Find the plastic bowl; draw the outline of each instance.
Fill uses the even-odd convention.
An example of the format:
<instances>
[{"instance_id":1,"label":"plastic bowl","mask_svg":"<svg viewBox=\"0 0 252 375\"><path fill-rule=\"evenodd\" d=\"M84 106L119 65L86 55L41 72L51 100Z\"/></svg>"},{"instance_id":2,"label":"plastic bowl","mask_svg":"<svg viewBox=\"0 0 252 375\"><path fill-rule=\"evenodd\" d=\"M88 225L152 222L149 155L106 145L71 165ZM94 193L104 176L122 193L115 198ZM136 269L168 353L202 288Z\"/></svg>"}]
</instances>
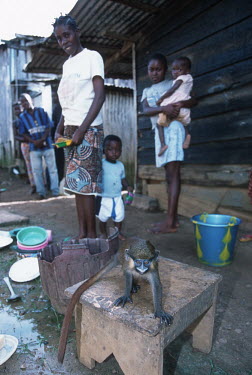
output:
<instances>
[{"instance_id":1,"label":"plastic bowl","mask_svg":"<svg viewBox=\"0 0 252 375\"><path fill-rule=\"evenodd\" d=\"M17 234L17 240L21 245L26 246L35 246L40 244L46 241L48 236L47 232L44 228L35 226L32 226L21 229Z\"/></svg>"},{"instance_id":2,"label":"plastic bowl","mask_svg":"<svg viewBox=\"0 0 252 375\"><path fill-rule=\"evenodd\" d=\"M17 241L17 246L20 250L24 250L28 252L31 251L37 251L43 249L46 245L47 247L49 240L48 242L48 237L44 242L38 245L32 246L22 245L24 244L19 243L19 241Z\"/></svg>"}]
</instances>

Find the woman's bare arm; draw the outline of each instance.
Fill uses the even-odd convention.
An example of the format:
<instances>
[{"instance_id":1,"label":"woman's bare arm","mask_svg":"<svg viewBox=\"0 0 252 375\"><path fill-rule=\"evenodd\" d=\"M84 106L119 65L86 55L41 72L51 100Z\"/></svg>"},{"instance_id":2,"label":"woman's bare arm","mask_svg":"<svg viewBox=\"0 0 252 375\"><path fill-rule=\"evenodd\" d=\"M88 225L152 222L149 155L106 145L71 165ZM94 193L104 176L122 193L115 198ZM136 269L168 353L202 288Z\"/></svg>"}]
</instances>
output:
<instances>
[{"instance_id":1,"label":"woman's bare arm","mask_svg":"<svg viewBox=\"0 0 252 375\"><path fill-rule=\"evenodd\" d=\"M193 93L191 93L191 97L190 99L181 101L174 103L174 105L180 109L183 108L191 108L197 105L198 104L198 100L196 98Z\"/></svg>"},{"instance_id":2,"label":"woman's bare arm","mask_svg":"<svg viewBox=\"0 0 252 375\"><path fill-rule=\"evenodd\" d=\"M143 102L143 114L147 116L154 116L159 114L160 113L164 113L170 118L174 118L178 116L179 110L178 108L173 105L175 104L170 104L166 106L164 106L150 107L147 101L147 99L146 98Z\"/></svg>"},{"instance_id":3,"label":"woman's bare arm","mask_svg":"<svg viewBox=\"0 0 252 375\"><path fill-rule=\"evenodd\" d=\"M63 136L64 132L64 116L61 114L60 120L57 126L54 137L54 140L56 143L58 138Z\"/></svg>"}]
</instances>

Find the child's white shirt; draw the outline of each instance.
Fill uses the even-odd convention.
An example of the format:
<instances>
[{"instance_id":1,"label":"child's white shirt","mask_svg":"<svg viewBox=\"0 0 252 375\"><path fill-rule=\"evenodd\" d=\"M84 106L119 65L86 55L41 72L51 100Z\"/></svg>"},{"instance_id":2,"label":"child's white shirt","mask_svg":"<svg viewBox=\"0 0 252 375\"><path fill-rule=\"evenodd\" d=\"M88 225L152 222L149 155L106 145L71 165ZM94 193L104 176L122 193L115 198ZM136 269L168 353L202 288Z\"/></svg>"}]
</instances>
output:
<instances>
[{"instance_id":1,"label":"child's white shirt","mask_svg":"<svg viewBox=\"0 0 252 375\"><path fill-rule=\"evenodd\" d=\"M105 159L102 160L103 174L103 181L102 179L103 188L102 197L108 197L112 198L116 197L121 196L122 188L122 181L125 177L125 170L124 166L122 162L118 160L114 163L109 162Z\"/></svg>"}]
</instances>

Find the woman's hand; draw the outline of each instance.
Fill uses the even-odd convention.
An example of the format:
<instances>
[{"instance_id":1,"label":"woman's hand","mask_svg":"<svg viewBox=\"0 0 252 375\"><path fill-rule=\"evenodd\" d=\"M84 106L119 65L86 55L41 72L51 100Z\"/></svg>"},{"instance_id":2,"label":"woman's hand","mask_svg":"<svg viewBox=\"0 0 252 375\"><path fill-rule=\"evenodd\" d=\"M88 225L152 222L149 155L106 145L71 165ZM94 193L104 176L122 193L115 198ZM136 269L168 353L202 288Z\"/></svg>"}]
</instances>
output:
<instances>
[{"instance_id":1,"label":"woman's hand","mask_svg":"<svg viewBox=\"0 0 252 375\"><path fill-rule=\"evenodd\" d=\"M179 110L183 107L183 103L180 101L172 104Z\"/></svg>"},{"instance_id":2,"label":"woman's hand","mask_svg":"<svg viewBox=\"0 0 252 375\"><path fill-rule=\"evenodd\" d=\"M84 137L84 133L80 128L78 129L74 132L72 139L72 142L74 145L78 145L82 143Z\"/></svg>"},{"instance_id":3,"label":"woman's hand","mask_svg":"<svg viewBox=\"0 0 252 375\"><path fill-rule=\"evenodd\" d=\"M180 108L179 108L174 104L169 104L167 105L162 107L162 112L167 115L170 119L176 118L178 116Z\"/></svg>"},{"instance_id":4,"label":"woman's hand","mask_svg":"<svg viewBox=\"0 0 252 375\"><path fill-rule=\"evenodd\" d=\"M133 187L129 186L127 188L128 192L133 193L134 190Z\"/></svg>"},{"instance_id":5,"label":"woman's hand","mask_svg":"<svg viewBox=\"0 0 252 375\"><path fill-rule=\"evenodd\" d=\"M63 135L57 132L55 132L54 139L55 144L57 142L58 138L62 138L63 136Z\"/></svg>"}]
</instances>

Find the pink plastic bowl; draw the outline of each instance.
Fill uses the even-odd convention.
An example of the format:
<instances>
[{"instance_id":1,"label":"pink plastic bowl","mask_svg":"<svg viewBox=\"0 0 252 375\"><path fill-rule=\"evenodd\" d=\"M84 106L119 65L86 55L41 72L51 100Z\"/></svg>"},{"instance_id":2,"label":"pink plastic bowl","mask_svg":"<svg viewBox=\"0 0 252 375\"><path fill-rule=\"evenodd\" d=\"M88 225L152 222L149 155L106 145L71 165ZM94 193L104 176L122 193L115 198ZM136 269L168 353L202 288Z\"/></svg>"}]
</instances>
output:
<instances>
[{"instance_id":1,"label":"pink plastic bowl","mask_svg":"<svg viewBox=\"0 0 252 375\"><path fill-rule=\"evenodd\" d=\"M30 250L34 251L35 250L39 250L43 249L47 245L49 241L48 242L48 237L44 242L38 245L34 246L27 246L23 245L17 241L17 247L21 250L25 250L29 251Z\"/></svg>"}]
</instances>

